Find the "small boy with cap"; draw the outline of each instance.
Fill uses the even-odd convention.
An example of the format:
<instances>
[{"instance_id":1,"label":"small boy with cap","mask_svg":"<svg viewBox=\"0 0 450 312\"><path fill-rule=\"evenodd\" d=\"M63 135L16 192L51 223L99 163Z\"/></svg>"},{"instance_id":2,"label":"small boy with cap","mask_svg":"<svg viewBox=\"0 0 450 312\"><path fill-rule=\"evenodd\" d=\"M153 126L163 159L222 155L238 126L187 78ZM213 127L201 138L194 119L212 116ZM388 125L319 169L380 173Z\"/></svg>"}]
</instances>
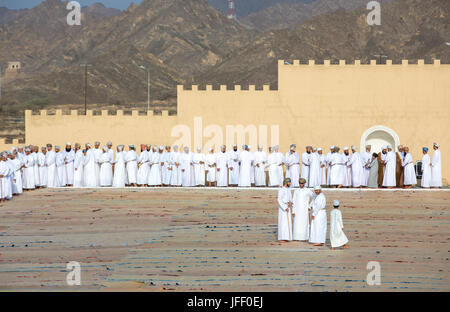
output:
<instances>
[{"instance_id":1,"label":"small boy with cap","mask_svg":"<svg viewBox=\"0 0 450 312\"><path fill-rule=\"evenodd\" d=\"M348 248L348 240L343 230L344 227L343 224L341 211L339 209L339 205L340 205L338 200L334 200L333 205L334 209L330 212L330 239L332 250L333 250L337 247Z\"/></svg>"}]
</instances>

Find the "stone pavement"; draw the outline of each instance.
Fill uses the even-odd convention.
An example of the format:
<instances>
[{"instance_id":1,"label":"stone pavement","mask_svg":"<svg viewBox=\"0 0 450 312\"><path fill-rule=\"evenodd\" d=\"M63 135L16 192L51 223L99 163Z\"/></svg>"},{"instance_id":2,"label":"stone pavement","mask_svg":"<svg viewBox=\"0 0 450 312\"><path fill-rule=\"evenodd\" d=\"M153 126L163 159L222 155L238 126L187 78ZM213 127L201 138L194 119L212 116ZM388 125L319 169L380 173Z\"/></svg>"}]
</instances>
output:
<instances>
[{"instance_id":1,"label":"stone pavement","mask_svg":"<svg viewBox=\"0 0 450 312\"><path fill-rule=\"evenodd\" d=\"M277 206L275 189L198 189L127 188L123 189L48 189L29 192L0 205L0 291L32 290L45 291L60 290L190 291L450 291L450 190L430 191L419 190L401 191L378 190L374 191L326 190L328 216L332 201L337 198L341 203L346 235L349 239L350 249L332 251L329 246L317 248L302 242L277 243ZM81 265L81 286L66 286L66 263L77 260ZM381 286L368 286L365 279L369 271L366 267L369 261L379 261L381 268Z\"/></svg>"}]
</instances>

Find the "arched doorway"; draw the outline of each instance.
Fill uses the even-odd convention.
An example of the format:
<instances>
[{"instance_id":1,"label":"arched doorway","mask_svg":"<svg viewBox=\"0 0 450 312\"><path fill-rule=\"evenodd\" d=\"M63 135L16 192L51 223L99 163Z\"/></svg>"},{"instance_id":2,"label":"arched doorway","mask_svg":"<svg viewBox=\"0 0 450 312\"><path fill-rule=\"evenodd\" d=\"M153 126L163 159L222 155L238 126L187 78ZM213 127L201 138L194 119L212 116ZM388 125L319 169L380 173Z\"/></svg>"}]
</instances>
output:
<instances>
[{"instance_id":1,"label":"arched doorway","mask_svg":"<svg viewBox=\"0 0 450 312\"><path fill-rule=\"evenodd\" d=\"M383 145L391 145L396 152L397 146L401 144L398 136L393 130L389 128L384 126L379 125L370 128L364 132L361 138L360 147L361 145L361 151L365 151L365 145L371 145L371 151L376 153L380 152Z\"/></svg>"}]
</instances>

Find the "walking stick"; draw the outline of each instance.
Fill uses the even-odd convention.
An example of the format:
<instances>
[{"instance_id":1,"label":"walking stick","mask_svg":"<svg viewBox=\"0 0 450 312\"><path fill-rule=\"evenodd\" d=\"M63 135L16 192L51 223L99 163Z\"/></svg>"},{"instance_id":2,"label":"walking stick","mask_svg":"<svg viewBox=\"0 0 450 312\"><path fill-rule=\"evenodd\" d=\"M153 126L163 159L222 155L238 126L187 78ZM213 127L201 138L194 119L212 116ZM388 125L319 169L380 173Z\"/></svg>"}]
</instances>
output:
<instances>
[{"instance_id":1,"label":"walking stick","mask_svg":"<svg viewBox=\"0 0 450 312\"><path fill-rule=\"evenodd\" d=\"M287 220L289 235L289 240L292 240L292 236L291 238L292 234L290 229L289 214L288 216L289 212L289 211L286 213L286 216ZM287 208L289 209L289 207Z\"/></svg>"}]
</instances>

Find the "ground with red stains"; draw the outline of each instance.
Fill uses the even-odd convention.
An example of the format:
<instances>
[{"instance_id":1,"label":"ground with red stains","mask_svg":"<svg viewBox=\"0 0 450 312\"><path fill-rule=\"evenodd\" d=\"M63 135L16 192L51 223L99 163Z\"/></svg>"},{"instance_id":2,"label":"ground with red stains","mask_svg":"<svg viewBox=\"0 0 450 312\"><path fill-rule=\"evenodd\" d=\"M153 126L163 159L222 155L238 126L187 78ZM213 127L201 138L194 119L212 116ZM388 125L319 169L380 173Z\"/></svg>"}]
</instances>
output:
<instances>
[{"instance_id":1,"label":"ground with red stains","mask_svg":"<svg viewBox=\"0 0 450 312\"><path fill-rule=\"evenodd\" d=\"M333 199L341 201L345 232L350 241L350 249L332 251L327 240L327 247L316 247L300 242L281 244L277 242L277 217L276 190L198 189L50 189L28 192L6 203L0 204L0 290L79 290L196 291L439 291L450 291L449 265L450 249L450 191L337 191L325 190L328 214ZM77 260L81 265L81 286L66 286L66 263ZM369 272L366 267L369 261L379 261L381 268L381 286L367 286L366 279Z\"/></svg>"}]
</instances>

